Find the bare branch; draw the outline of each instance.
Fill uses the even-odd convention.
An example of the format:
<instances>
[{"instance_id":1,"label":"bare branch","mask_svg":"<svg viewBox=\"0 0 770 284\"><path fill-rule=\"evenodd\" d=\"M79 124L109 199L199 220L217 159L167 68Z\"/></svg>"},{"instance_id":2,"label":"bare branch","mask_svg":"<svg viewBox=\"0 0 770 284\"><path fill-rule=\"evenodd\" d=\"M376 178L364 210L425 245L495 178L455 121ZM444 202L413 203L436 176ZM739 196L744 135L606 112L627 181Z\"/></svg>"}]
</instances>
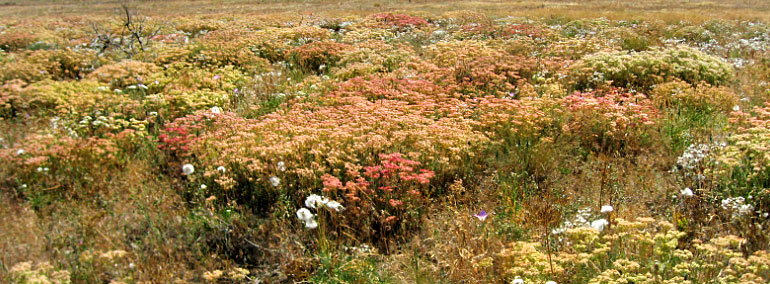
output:
<instances>
[{"instance_id":1,"label":"bare branch","mask_svg":"<svg viewBox=\"0 0 770 284\"><path fill-rule=\"evenodd\" d=\"M118 34L112 34L107 28L103 31L95 24L92 25L94 36L92 45L99 48L99 53L102 53L111 48L117 49L125 53L128 58L134 57L138 48L139 51L144 51L152 38L161 32L162 27L158 27L151 32L145 24L144 20L133 15L131 9L125 4L121 4L121 21L120 25L122 28Z\"/></svg>"}]
</instances>

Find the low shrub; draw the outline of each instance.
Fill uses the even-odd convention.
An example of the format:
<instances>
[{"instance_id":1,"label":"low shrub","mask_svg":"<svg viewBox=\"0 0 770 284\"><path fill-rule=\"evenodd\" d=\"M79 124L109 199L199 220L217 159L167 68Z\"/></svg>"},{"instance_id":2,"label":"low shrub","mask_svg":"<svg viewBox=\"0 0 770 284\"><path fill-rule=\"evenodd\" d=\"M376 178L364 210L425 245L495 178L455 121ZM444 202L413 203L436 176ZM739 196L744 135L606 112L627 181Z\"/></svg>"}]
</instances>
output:
<instances>
[{"instance_id":1,"label":"low shrub","mask_svg":"<svg viewBox=\"0 0 770 284\"><path fill-rule=\"evenodd\" d=\"M419 168L421 162L405 159L401 153L379 154L380 161L372 166L365 166L361 169L348 171L338 178L328 174L322 176L324 194L334 200L342 200L346 211L335 221L339 227L330 229L341 231L340 237L345 236L353 236L348 242L352 243L361 242L372 242L384 252L389 252L398 242L407 240L410 234L420 228L421 218L426 211L431 193L428 189L429 180L436 175L433 171Z\"/></svg>"},{"instance_id":2,"label":"low shrub","mask_svg":"<svg viewBox=\"0 0 770 284\"><path fill-rule=\"evenodd\" d=\"M346 49L351 49L351 46L331 41L316 41L295 48L287 51L287 56L291 63L295 64L299 68L305 72L318 74L323 73L321 69L335 67L342 58L343 54Z\"/></svg>"},{"instance_id":3,"label":"low shrub","mask_svg":"<svg viewBox=\"0 0 770 284\"><path fill-rule=\"evenodd\" d=\"M618 90L614 90L607 93L594 92L584 93L578 93L565 97L562 104L567 116L567 121L563 129L583 147L599 153L624 155L638 152L645 145L659 120L658 111L647 97L641 94L624 93Z\"/></svg>"},{"instance_id":4,"label":"low shrub","mask_svg":"<svg viewBox=\"0 0 770 284\"><path fill-rule=\"evenodd\" d=\"M655 48L647 51L633 52L601 52L587 56L574 64L571 68L574 78L573 87L579 89L596 88L608 83L614 86L639 90L648 90L655 85L678 79L693 84L698 84L702 82L717 86L729 82L733 74L732 67L722 59L702 52L692 48L679 46L672 48Z\"/></svg>"}]
</instances>

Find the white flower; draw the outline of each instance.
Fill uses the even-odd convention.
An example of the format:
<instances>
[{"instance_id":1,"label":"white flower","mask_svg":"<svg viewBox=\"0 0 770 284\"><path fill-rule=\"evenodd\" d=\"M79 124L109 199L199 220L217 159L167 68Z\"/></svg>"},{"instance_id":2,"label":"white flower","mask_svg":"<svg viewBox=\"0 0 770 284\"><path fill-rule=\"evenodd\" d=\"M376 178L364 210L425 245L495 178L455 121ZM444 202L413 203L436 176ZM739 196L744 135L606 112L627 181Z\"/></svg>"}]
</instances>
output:
<instances>
[{"instance_id":1,"label":"white flower","mask_svg":"<svg viewBox=\"0 0 770 284\"><path fill-rule=\"evenodd\" d=\"M194 168L193 165L189 164L184 164L182 168L183 172L185 175L189 175L193 173L194 172Z\"/></svg>"},{"instance_id":2,"label":"white flower","mask_svg":"<svg viewBox=\"0 0 770 284\"><path fill-rule=\"evenodd\" d=\"M286 164L282 161L279 161L277 164L277 169L282 172L286 170L285 165Z\"/></svg>"},{"instance_id":3,"label":"white flower","mask_svg":"<svg viewBox=\"0 0 770 284\"><path fill-rule=\"evenodd\" d=\"M604 214L605 213L609 213L613 211L614 210L613 206L609 205L604 205L603 207L602 205L600 212Z\"/></svg>"},{"instance_id":4,"label":"white flower","mask_svg":"<svg viewBox=\"0 0 770 284\"><path fill-rule=\"evenodd\" d=\"M225 167L221 166L220 165L217 169L217 171L222 172L220 173L225 173L226 171Z\"/></svg>"},{"instance_id":5,"label":"white flower","mask_svg":"<svg viewBox=\"0 0 770 284\"><path fill-rule=\"evenodd\" d=\"M211 112L215 114L219 114L221 113L221 109L217 106L215 106L211 108Z\"/></svg>"},{"instance_id":6,"label":"white flower","mask_svg":"<svg viewBox=\"0 0 770 284\"><path fill-rule=\"evenodd\" d=\"M327 207L332 209L338 212L343 210L345 209L339 202L335 201L329 201L326 205Z\"/></svg>"},{"instance_id":7,"label":"white flower","mask_svg":"<svg viewBox=\"0 0 770 284\"><path fill-rule=\"evenodd\" d=\"M155 111L153 111L148 114L152 116L156 116L159 114Z\"/></svg>"},{"instance_id":8,"label":"white flower","mask_svg":"<svg viewBox=\"0 0 770 284\"><path fill-rule=\"evenodd\" d=\"M694 194L692 190L688 187L680 191L680 194L685 197L692 197Z\"/></svg>"},{"instance_id":9,"label":"white flower","mask_svg":"<svg viewBox=\"0 0 770 284\"><path fill-rule=\"evenodd\" d=\"M313 229L317 228L318 224L314 219L310 219L306 221L305 220L305 224L306 228Z\"/></svg>"},{"instance_id":10,"label":"white flower","mask_svg":"<svg viewBox=\"0 0 770 284\"><path fill-rule=\"evenodd\" d=\"M748 215L754 210L754 207L750 204L745 204L738 207L738 214L743 216Z\"/></svg>"},{"instance_id":11,"label":"white flower","mask_svg":"<svg viewBox=\"0 0 770 284\"><path fill-rule=\"evenodd\" d=\"M19 149L16 153L17 155L21 155L25 153L25 150L23 149Z\"/></svg>"},{"instance_id":12,"label":"white flower","mask_svg":"<svg viewBox=\"0 0 770 284\"><path fill-rule=\"evenodd\" d=\"M557 284L557 282L553 281L548 281L544 284Z\"/></svg>"},{"instance_id":13,"label":"white flower","mask_svg":"<svg viewBox=\"0 0 770 284\"><path fill-rule=\"evenodd\" d=\"M207 185L203 184L201 184L200 187L202 189L206 189L207 187Z\"/></svg>"},{"instance_id":14,"label":"white flower","mask_svg":"<svg viewBox=\"0 0 770 284\"><path fill-rule=\"evenodd\" d=\"M270 182L272 186L276 187L279 186L280 182L280 179L278 177L274 176L270 178L269 177L269 182Z\"/></svg>"},{"instance_id":15,"label":"white flower","mask_svg":"<svg viewBox=\"0 0 770 284\"><path fill-rule=\"evenodd\" d=\"M736 112L741 110L740 106L739 105L735 105L733 108L733 112L734 111Z\"/></svg>"},{"instance_id":16,"label":"white flower","mask_svg":"<svg viewBox=\"0 0 770 284\"><path fill-rule=\"evenodd\" d=\"M591 227L601 232L602 231L603 231L606 226L609 225L608 221L605 219L599 219L591 222Z\"/></svg>"},{"instance_id":17,"label":"white flower","mask_svg":"<svg viewBox=\"0 0 770 284\"><path fill-rule=\"evenodd\" d=\"M322 198L321 196L314 194L312 194L308 196L305 201L305 206L311 208L316 209L316 206L322 204L321 202Z\"/></svg>"},{"instance_id":18,"label":"white flower","mask_svg":"<svg viewBox=\"0 0 770 284\"><path fill-rule=\"evenodd\" d=\"M306 208L300 208L296 213L297 216L299 220L304 221L306 221L311 219L315 216Z\"/></svg>"},{"instance_id":19,"label":"white flower","mask_svg":"<svg viewBox=\"0 0 770 284\"><path fill-rule=\"evenodd\" d=\"M42 172L43 170L43 168L42 167L38 167L37 170L37 172Z\"/></svg>"},{"instance_id":20,"label":"white flower","mask_svg":"<svg viewBox=\"0 0 770 284\"><path fill-rule=\"evenodd\" d=\"M516 276L514 280L510 283L515 284L522 284L524 283L523 279L522 279L518 276Z\"/></svg>"}]
</instances>

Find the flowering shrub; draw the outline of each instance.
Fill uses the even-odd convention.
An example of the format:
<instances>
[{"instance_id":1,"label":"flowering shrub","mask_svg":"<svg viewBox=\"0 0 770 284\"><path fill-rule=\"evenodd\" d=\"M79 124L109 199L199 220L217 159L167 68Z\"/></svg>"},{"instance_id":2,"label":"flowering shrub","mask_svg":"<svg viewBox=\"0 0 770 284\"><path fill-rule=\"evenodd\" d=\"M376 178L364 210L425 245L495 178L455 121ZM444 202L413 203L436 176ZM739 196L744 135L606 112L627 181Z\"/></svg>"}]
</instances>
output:
<instances>
[{"instance_id":1,"label":"flowering shrub","mask_svg":"<svg viewBox=\"0 0 770 284\"><path fill-rule=\"evenodd\" d=\"M497 50L493 47L491 47L485 42L477 40L466 40L464 41L454 40L452 41L442 41L426 47L425 53L432 63L442 68L454 66L463 63L467 63L471 61L476 57L494 55L499 54L500 50Z\"/></svg>"},{"instance_id":2,"label":"flowering shrub","mask_svg":"<svg viewBox=\"0 0 770 284\"><path fill-rule=\"evenodd\" d=\"M436 256L438 269L446 272L451 280L473 279L478 282L493 281L511 283L543 283L547 281L590 283L628 283L632 281L644 281L666 283L709 283L713 278L728 283L739 283L751 279L750 283L761 283L770 276L767 264L768 253L762 250L745 256L741 251L747 240L734 236L715 237L709 240L689 240L686 233L678 230L671 223L641 216L635 220L615 219L611 225L599 230L586 225L566 229L554 237L551 252L541 243L527 240L507 241L502 234L495 237L482 237L489 226L500 226L499 222L480 221L470 216L464 217L457 216L446 224L441 231L433 234L437 241L428 243L428 254ZM466 218L473 219L477 225L468 225Z\"/></svg>"},{"instance_id":3,"label":"flowering shrub","mask_svg":"<svg viewBox=\"0 0 770 284\"><path fill-rule=\"evenodd\" d=\"M0 76L0 82L2 82L18 79L30 83L46 79L77 79L81 78L95 66L99 66L103 61L95 56L95 52L88 50L77 50L69 49L42 50L26 51L14 53L6 57L0 56L0 66L5 70Z\"/></svg>"},{"instance_id":4,"label":"flowering shrub","mask_svg":"<svg viewBox=\"0 0 770 284\"><path fill-rule=\"evenodd\" d=\"M31 30L21 29L16 29L12 30L4 30L0 35L0 49L7 51L14 51L19 49L23 49L31 45L35 42L38 41L38 37Z\"/></svg>"},{"instance_id":5,"label":"flowering shrub","mask_svg":"<svg viewBox=\"0 0 770 284\"><path fill-rule=\"evenodd\" d=\"M20 96L26 83L20 80L16 79L5 83L2 85L0 85L0 118L5 117L10 117L14 115L22 100Z\"/></svg>"},{"instance_id":6,"label":"flowering shrub","mask_svg":"<svg viewBox=\"0 0 770 284\"><path fill-rule=\"evenodd\" d=\"M220 68L216 68L209 70L197 68L186 63L176 63L168 67L164 72L152 74L149 78L147 85L150 94L162 91L176 91L191 92L199 90L220 91L224 91L228 93L234 93L236 89L242 88L246 80L244 72L232 66L227 66Z\"/></svg>"},{"instance_id":7,"label":"flowering shrub","mask_svg":"<svg viewBox=\"0 0 770 284\"><path fill-rule=\"evenodd\" d=\"M650 91L651 98L664 116L662 120L663 132L669 139L672 150L678 152L689 145L701 143L696 137L703 137L707 133L727 123L727 116L738 103L738 97L726 87L715 87L704 83L694 86L679 80L667 83L660 84Z\"/></svg>"},{"instance_id":8,"label":"flowering shrub","mask_svg":"<svg viewBox=\"0 0 770 284\"><path fill-rule=\"evenodd\" d=\"M473 149L487 140L462 123L463 119L449 117L438 119L428 118L417 108L401 102L393 101L370 102L360 97L341 98L338 105L321 107L307 104L298 104L290 111L274 113L257 120L238 119L234 121L223 121L216 125L222 130L206 133L192 148L206 164L232 165L242 169L242 179L264 179L274 172L273 164L283 160L289 167L287 174L297 175L296 185L312 186L319 177L326 173L336 174L357 168L356 165L371 163L379 153L397 150L412 153L422 161L430 161L430 167L445 174L459 171L461 163L454 162L473 158ZM208 149L218 149L214 153Z\"/></svg>"},{"instance_id":9,"label":"flowering shrub","mask_svg":"<svg viewBox=\"0 0 770 284\"><path fill-rule=\"evenodd\" d=\"M628 53L624 52L601 52L586 56L571 67L575 87L581 89L597 87L610 82L613 86L642 89L647 89L655 85L677 79L693 84L703 82L713 85L722 85L729 81L733 73L730 65L718 58L694 49L685 47L659 48L646 51Z\"/></svg>"},{"instance_id":10,"label":"flowering shrub","mask_svg":"<svg viewBox=\"0 0 770 284\"><path fill-rule=\"evenodd\" d=\"M721 197L740 197L748 199L756 206L757 212L767 213L770 209L766 205L770 197L770 193L767 189L770 185L770 156L766 150L770 145L770 105L763 107L754 107L754 116L741 112L734 112L731 121L735 127L735 133L727 137L727 146L721 149L715 157L720 166L714 171L721 179L724 188L716 192Z\"/></svg>"},{"instance_id":11,"label":"flowering shrub","mask_svg":"<svg viewBox=\"0 0 770 284\"><path fill-rule=\"evenodd\" d=\"M225 25L222 21L211 19L187 18L181 18L176 19L176 23L175 28L184 32L188 34L193 35L203 34L221 29Z\"/></svg>"},{"instance_id":12,"label":"flowering shrub","mask_svg":"<svg viewBox=\"0 0 770 284\"><path fill-rule=\"evenodd\" d=\"M264 58L260 58L258 54L248 48L250 35L249 33L244 37L244 30L238 29L222 29L206 34L200 41L200 46L196 47L192 56L196 62L204 66L223 67L231 65L246 71L254 72L263 70L270 63Z\"/></svg>"},{"instance_id":13,"label":"flowering shrub","mask_svg":"<svg viewBox=\"0 0 770 284\"><path fill-rule=\"evenodd\" d=\"M502 96L514 91L519 84L532 76L536 67L534 60L523 57L509 55L498 49L486 45L479 41L455 41L451 42L441 42L428 47L426 52L431 58L431 62L439 66L428 74L429 78L440 84L451 86L458 92L465 94L474 94L478 93Z\"/></svg>"},{"instance_id":14,"label":"flowering shrub","mask_svg":"<svg viewBox=\"0 0 770 284\"><path fill-rule=\"evenodd\" d=\"M553 127L559 125L558 122L561 111L559 105L559 101L549 98L539 98L527 97L519 99L484 97L474 100L474 112L478 115L477 120L477 127L491 137L499 139L512 135L523 138L531 138L536 140L548 137L552 135Z\"/></svg>"},{"instance_id":15,"label":"flowering shrub","mask_svg":"<svg viewBox=\"0 0 770 284\"><path fill-rule=\"evenodd\" d=\"M8 272L12 284L37 283L41 283L64 284L71 283L70 274L68 270L57 270L49 262L35 263L33 266L33 262L29 261L30 262L21 262L13 265Z\"/></svg>"},{"instance_id":16,"label":"flowering shrub","mask_svg":"<svg viewBox=\"0 0 770 284\"><path fill-rule=\"evenodd\" d=\"M462 25L474 23L485 24L491 23L492 19L488 15L474 11L462 10L457 11L449 11L442 14L442 15L434 21L442 26L451 25Z\"/></svg>"},{"instance_id":17,"label":"flowering shrub","mask_svg":"<svg viewBox=\"0 0 770 284\"><path fill-rule=\"evenodd\" d=\"M508 37L516 37L518 36L534 38L540 38L545 36L546 31L541 27L536 25L530 24L513 24L506 26L502 33L503 36Z\"/></svg>"},{"instance_id":18,"label":"flowering shrub","mask_svg":"<svg viewBox=\"0 0 770 284\"><path fill-rule=\"evenodd\" d=\"M191 154L190 151L190 146L192 142L212 127L217 118L225 118L228 114L216 114L209 111L202 111L194 114L178 118L165 125L163 131L158 135L159 149L165 151L169 157L177 163Z\"/></svg>"},{"instance_id":19,"label":"flowering shrub","mask_svg":"<svg viewBox=\"0 0 770 284\"><path fill-rule=\"evenodd\" d=\"M55 50L40 50L19 52L5 58L0 57L0 66L5 70L0 77L0 81L9 81L15 79L19 79L24 81L30 83L46 79L79 79L91 70L92 66L102 63L95 57L95 53L91 51L75 51L71 49L59 49Z\"/></svg>"},{"instance_id":20,"label":"flowering shrub","mask_svg":"<svg viewBox=\"0 0 770 284\"><path fill-rule=\"evenodd\" d=\"M261 30L255 32L249 36L243 38L239 44L261 57L273 62L278 62L287 60L288 51L294 48L310 42L327 40L332 36L329 30L313 26L299 26L292 28L268 28Z\"/></svg>"},{"instance_id":21,"label":"flowering shrub","mask_svg":"<svg viewBox=\"0 0 770 284\"><path fill-rule=\"evenodd\" d=\"M386 25L386 27L391 27L403 31L407 30L410 28L417 28L428 25L428 22L424 19L419 17L402 14L383 13L371 15L370 17Z\"/></svg>"},{"instance_id":22,"label":"flowering shrub","mask_svg":"<svg viewBox=\"0 0 770 284\"><path fill-rule=\"evenodd\" d=\"M659 108L672 108L680 110L684 110L711 113L718 112L729 113L738 102L738 97L725 87L716 87L703 84L693 86L681 81L674 81L657 85L650 93L651 98Z\"/></svg>"},{"instance_id":23,"label":"flowering shrub","mask_svg":"<svg viewBox=\"0 0 770 284\"><path fill-rule=\"evenodd\" d=\"M338 83L334 91L325 97L330 99L341 97L346 97L357 96L364 97L372 101L383 100L395 100L408 102L412 104L421 104L430 107L431 105L425 103L430 102L440 103L432 107L439 109L451 103L459 103L459 101L454 100L449 89L438 85L428 80L416 79L401 79L390 76L369 76L364 78L362 77L353 78L344 82Z\"/></svg>"},{"instance_id":24,"label":"flowering shrub","mask_svg":"<svg viewBox=\"0 0 770 284\"><path fill-rule=\"evenodd\" d=\"M160 71L161 68L151 63L147 63L129 60L125 60L118 63L103 66L93 71L88 77L100 81L98 82L109 84L110 89L122 89L130 85L142 84L149 84L149 76Z\"/></svg>"},{"instance_id":25,"label":"flowering shrub","mask_svg":"<svg viewBox=\"0 0 770 284\"><path fill-rule=\"evenodd\" d=\"M287 51L288 57L292 63L296 64L302 70L306 72L312 72L321 73L321 69L335 66L341 58L343 52L351 47L349 45L338 43L331 41L318 41L306 44Z\"/></svg>"},{"instance_id":26,"label":"flowering shrub","mask_svg":"<svg viewBox=\"0 0 770 284\"><path fill-rule=\"evenodd\" d=\"M515 92L518 87L531 76L534 68L534 62L523 57L518 57L506 55L498 56L490 56L478 57L466 64L460 64L457 66L431 74L436 81L447 83L451 86L454 85L458 92L466 94L474 94L478 93L499 96L503 96Z\"/></svg>"},{"instance_id":27,"label":"flowering shrub","mask_svg":"<svg viewBox=\"0 0 770 284\"><path fill-rule=\"evenodd\" d=\"M380 161L377 165L364 167L359 171L349 170L341 179L328 174L322 175L323 185L323 191L331 196L339 196L347 209L341 226L352 233L358 241L372 240L381 247L390 245L391 241L398 240L419 226L420 218L425 210L430 192L425 190L430 181L435 175L433 171L425 169L416 169L421 163L403 157L401 153L379 154Z\"/></svg>"},{"instance_id":28,"label":"flowering shrub","mask_svg":"<svg viewBox=\"0 0 770 284\"><path fill-rule=\"evenodd\" d=\"M419 108L397 101L382 101L372 102L360 97L340 98L336 105L322 106L307 104L298 104L289 111L278 112L253 120L232 117L214 120L211 128L189 144L190 153L200 162L203 176L211 191L228 193L232 198L239 198L242 203L257 202L262 210L270 209L278 192L286 192L298 199L307 194L308 190L318 185L324 173L338 176L350 171L356 171L364 165L373 163L381 152L400 151L408 153L410 158L423 161L443 179L467 172L465 161L475 160L474 150L485 142L487 138L475 132L468 126L460 123L463 119L450 117L435 119L426 117ZM224 173L213 169L223 165L229 170ZM279 179L278 183L273 184L272 177ZM284 171L278 168L279 161L284 167Z\"/></svg>"},{"instance_id":29,"label":"flowering shrub","mask_svg":"<svg viewBox=\"0 0 770 284\"><path fill-rule=\"evenodd\" d=\"M62 130L72 136L95 136L102 137L108 133L116 134L129 128L139 134L143 134L147 123L141 105L137 102L121 94L110 91L94 81L42 81L16 91L18 98L13 100L14 108L18 110L24 109L45 114L55 115L51 121L52 128Z\"/></svg>"},{"instance_id":30,"label":"flowering shrub","mask_svg":"<svg viewBox=\"0 0 770 284\"><path fill-rule=\"evenodd\" d=\"M601 52L606 52L615 51L617 48L606 41L596 37L591 37L587 38L570 38L564 39L554 42L547 47L544 51L548 56L570 58L568 59L577 60L590 55L598 54Z\"/></svg>"},{"instance_id":31,"label":"flowering shrub","mask_svg":"<svg viewBox=\"0 0 770 284\"><path fill-rule=\"evenodd\" d=\"M45 66L44 72L54 79L60 80L63 79L80 79L95 68L103 63L103 59L97 59L96 52L89 50L78 50L70 48L65 49L45 50L40 50L30 53L27 59L30 64L35 64Z\"/></svg>"},{"instance_id":32,"label":"flowering shrub","mask_svg":"<svg viewBox=\"0 0 770 284\"><path fill-rule=\"evenodd\" d=\"M563 242L569 245L568 249L554 256L554 271L562 277L562 281L587 281L587 283L626 283L630 281L653 281L653 278L664 283L698 283L710 280L716 277L727 283L745 283L738 280L745 273L751 273L755 283L760 283L764 277L768 277L768 272L764 265L766 253L761 252L749 257L744 257L739 251L742 240L736 237L718 238L703 244L696 244L694 249L690 250L680 247L679 242L686 234L675 230L671 224L663 221L656 224L652 218L640 218L635 221L617 220L617 224L609 233L601 234L596 230L583 228L571 229L566 232ZM529 250L513 247L509 248L500 253L500 257L510 257L509 275L512 279L516 274L527 280L534 280L549 270L548 257L526 243L517 245L529 245ZM725 269L730 272L720 275Z\"/></svg>"},{"instance_id":33,"label":"flowering shrub","mask_svg":"<svg viewBox=\"0 0 770 284\"><path fill-rule=\"evenodd\" d=\"M130 131L124 131L113 139L97 138L93 137L89 138L77 139L67 136L47 134L39 134L28 137L25 142L26 147L5 149L0 150L0 156L5 162L0 169L3 174L3 182L16 188L21 196L36 196L42 194L59 193L65 196L78 197L86 197L98 190L98 184L107 179L104 175L104 171L114 170L120 167L124 161L124 153L117 144L132 140Z\"/></svg>"},{"instance_id":34,"label":"flowering shrub","mask_svg":"<svg viewBox=\"0 0 770 284\"><path fill-rule=\"evenodd\" d=\"M337 67L327 65L323 68L329 68L332 75L337 78L342 79L346 79L378 73L392 72L410 60L414 60L413 50L408 46L401 44L388 44L382 41L376 41L375 40L358 43L352 48L343 49L340 60L336 63Z\"/></svg>"},{"instance_id":35,"label":"flowering shrub","mask_svg":"<svg viewBox=\"0 0 770 284\"><path fill-rule=\"evenodd\" d=\"M377 26L380 24L369 22L364 21L364 22L351 23L345 27L344 34L343 33L340 42L352 44L374 40L383 41L392 41L396 36L396 32L389 30L390 29L374 28L369 26Z\"/></svg>"},{"instance_id":36,"label":"flowering shrub","mask_svg":"<svg viewBox=\"0 0 770 284\"><path fill-rule=\"evenodd\" d=\"M651 130L651 126L657 123L657 111L653 106L651 101L645 96L640 94L622 93L616 89L608 93L602 94L597 92L583 93L578 93L565 97L562 104L568 116L568 120L564 127L564 131L578 139L581 145L599 152L611 153L637 150L638 145L643 143L645 137Z\"/></svg>"},{"instance_id":37,"label":"flowering shrub","mask_svg":"<svg viewBox=\"0 0 770 284\"><path fill-rule=\"evenodd\" d=\"M156 111L163 118L170 121L176 118L183 117L191 114L199 110L207 110L217 106L223 106L227 101L229 96L226 92L220 91L201 90L193 91L178 91L174 90L167 93L148 96L145 104L147 109Z\"/></svg>"},{"instance_id":38,"label":"flowering shrub","mask_svg":"<svg viewBox=\"0 0 770 284\"><path fill-rule=\"evenodd\" d=\"M176 45L166 44L154 44L151 48L147 53L149 54L145 57L142 57L142 59L149 62L150 61L159 66L169 65L178 62L191 61L194 53L194 49L187 47L180 47Z\"/></svg>"}]
</instances>

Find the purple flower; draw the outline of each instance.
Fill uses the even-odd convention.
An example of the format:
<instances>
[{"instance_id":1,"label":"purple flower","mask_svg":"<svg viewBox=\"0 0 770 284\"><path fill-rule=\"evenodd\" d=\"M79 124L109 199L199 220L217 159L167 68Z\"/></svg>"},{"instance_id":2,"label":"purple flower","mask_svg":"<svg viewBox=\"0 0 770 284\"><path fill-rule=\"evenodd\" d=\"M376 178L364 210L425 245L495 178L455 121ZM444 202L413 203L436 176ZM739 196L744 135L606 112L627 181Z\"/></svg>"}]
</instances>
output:
<instances>
[{"instance_id":1,"label":"purple flower","mask_svg":"<svg viewBox=\"0 0 770 284\"><path fill-rule=\"evenodd\" d=\"M212 78L215 80L216 80L220 79L220 75L216 75Z\"/></svg>"},{"instance_id":2,"label":"purple flower","mask_svg":"<svg viewBox=\"0 0 770 284\"><path fill-rule=\"evenodd\" d=\"M474 217L478 218L481 221L485 221L485 220L488 216L488 215L485 210L481 210L478 214L474 214Z\"/></svg>"}]
</instances>

